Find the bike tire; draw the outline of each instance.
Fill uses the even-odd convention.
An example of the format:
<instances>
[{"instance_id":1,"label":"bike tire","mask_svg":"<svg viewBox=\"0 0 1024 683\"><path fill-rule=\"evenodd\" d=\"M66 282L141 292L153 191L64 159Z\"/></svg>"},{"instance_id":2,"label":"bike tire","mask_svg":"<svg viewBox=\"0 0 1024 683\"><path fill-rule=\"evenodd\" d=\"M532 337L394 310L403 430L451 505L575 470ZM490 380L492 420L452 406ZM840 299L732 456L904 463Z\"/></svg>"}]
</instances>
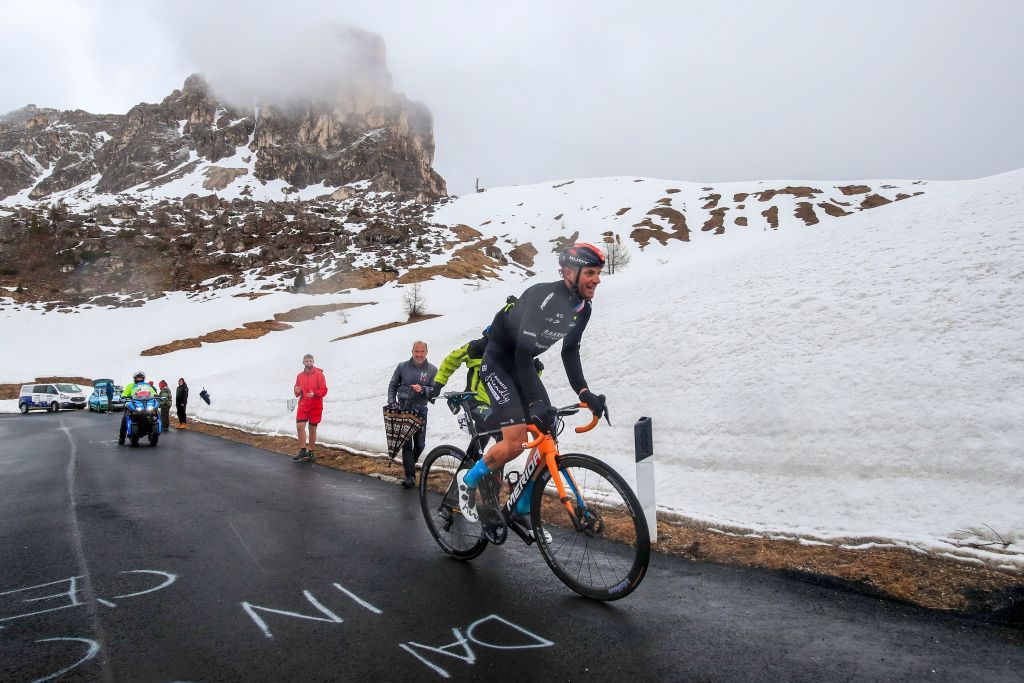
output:
<instances>
[{"instance_id":1,"label":"bike tire","mask_svg":"<svg viewBox=\"0 0 1024 683\"><path fill-rule=\"evenodd\" d=\"M480 555L486 548L488 541L483 535L483 529L479 522L471 522L458 511L458 496L455 477L459 470L470 467L472 463L461 449L443 444L435 448L427 455L422 464L418 489L423 513L429 531L440 547L451 557L462 560L470 560Z\"/></svg>"},{"instance_id":2,"label":"bike tire","mask_svg":"<svg viewBox=\"0 0 1024 683\"><path fill-rule=\"evenodd\" d=\"M587 528L579 529L574 526L568 511L560 501L549 470L542 469L535 485L531 499L531 518L538 546L547 564L559 579L574 591L588 598L605 601L617 600L627 596L639 586L648 569L650 557L650 537L643 511L633 491L619 474L596 458L583 454L564 454L556 460L564 482L568 471L577 487L582 488L582 508L580 492L566 480L566 493L579 517L581 509L586 509Z\"/></svg>"}]
</instances>

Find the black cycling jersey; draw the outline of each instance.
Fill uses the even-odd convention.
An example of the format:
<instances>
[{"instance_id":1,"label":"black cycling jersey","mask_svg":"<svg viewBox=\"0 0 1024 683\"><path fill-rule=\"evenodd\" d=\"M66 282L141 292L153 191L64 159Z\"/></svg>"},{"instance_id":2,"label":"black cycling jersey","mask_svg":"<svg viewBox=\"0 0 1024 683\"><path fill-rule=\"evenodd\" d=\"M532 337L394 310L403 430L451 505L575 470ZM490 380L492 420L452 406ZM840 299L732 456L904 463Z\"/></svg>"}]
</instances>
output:
<instances>
[{"instance_id":1,"label":"black cycling jersey","mask_svg":"<svg viewBox=\"0 0 1024 683\"><path fill-rule=\"evenodd\" d=\"M539 284L529 287L513 306L500 310L493 320L486 354L505 366L514 375L523 391L523 398L527 406L538 400L546 400L546 393L533 365L533 359L553 346L557 341L562 340L561 356L570 384L577 393L588 386L583 374L579 351L582 335L590 318L592 308L590 302L581 299L560 280L556 282Z\"/></svg>"}]
</instances>

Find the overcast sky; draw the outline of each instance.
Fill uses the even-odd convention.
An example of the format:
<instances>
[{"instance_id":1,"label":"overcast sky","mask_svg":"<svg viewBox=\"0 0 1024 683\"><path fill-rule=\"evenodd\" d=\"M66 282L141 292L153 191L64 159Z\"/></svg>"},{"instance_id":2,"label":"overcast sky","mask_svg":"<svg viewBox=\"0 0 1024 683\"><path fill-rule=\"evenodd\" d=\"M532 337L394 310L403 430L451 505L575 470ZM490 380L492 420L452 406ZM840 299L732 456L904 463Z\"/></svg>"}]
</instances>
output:
<instances>
[{"instance_id":1,"label":"overcast sky","mask_svg":"<svg viewBox=\"0 0 1024 683\"><path fill-rule=\"evenodd\" d=\"M4 37L0 44L0 113L28 104L120 114L141 101L159 102L194 71L229 76L267 72L268 81L316 67L324 52L307 40L313 26L334 21L358 26L383 35L396 88L433 111L437 150L435 165L456 195L470 191L477 176L484 186L522 184L574 177L624 175L707 182L760 179L972 178L1024 167L1024 3L1020 0L861 0L854 2L799 0L695 2L531 1L268 1L260 0L200 2L0 0Z\"/></svg>"}]
</instances>

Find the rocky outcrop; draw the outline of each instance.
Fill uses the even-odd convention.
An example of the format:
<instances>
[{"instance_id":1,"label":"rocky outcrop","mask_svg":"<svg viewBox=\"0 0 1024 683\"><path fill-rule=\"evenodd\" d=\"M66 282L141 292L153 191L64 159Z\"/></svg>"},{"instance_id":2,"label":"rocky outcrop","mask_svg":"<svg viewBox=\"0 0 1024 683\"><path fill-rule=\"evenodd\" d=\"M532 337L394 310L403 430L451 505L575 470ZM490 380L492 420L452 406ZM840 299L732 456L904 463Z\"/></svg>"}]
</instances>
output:
<instances>
[{"instance_id":1,"label":"rocky outcrop","mask_svg":"<svg viewBox=\"0 0 1024 683\"><path fill-rule=\"evenodd\" d=\"M225 102L202 76L193 75L159 104L138 104L123 115L95 115L81 111L65 112L28 106L0 117L0 199L29 189L28 201L48 200L53 194L94 180L97 193L118 193L134 188L155 189L182 176L203 163L214 163L237 155L243 159L229 167L245 166L256 181L282 180L296 190L321 183L335 188L366 180L366 189L407 193L423 202L447 195L445 182L433 169L434 145L431 113L425 106L393 92L380 37L355 29L339 28L336 35L351 49L361 77L340 79L333 88L301 101L265 103L252 102L242 107ZM215 178L207 189L216 189L222 184Z\"/></svg>"},{"instance_id":2,"label":"rocky outcrop","mask_svg":"<svg viewBox=\"0 0 1024 683\"><path fill-rule=\"evenodd\" d=\"M66 112L29 105L0 117L0 195L5 197L32 188L27 198L31 200L41 200L53 193L85 183L99 172L95 156L109 138L111 132L119 127L123 117L115 115L95 115L79 110Z\"/></svg>"},{"instance_id":3,"label":"rocky outcrop","mask_svg":"<svg viewBox=\"0 0 1024 683\"><path fill-rule=\"evenodd\" d=\"M0 289L18 302L80 303L130 305L169 291L201 291L249 282L249 293L289 290L299 269L305 269L308 291L331 292L346 288L380 286L404 271L421 268L449 250L461 236L445 226L432 223L426 218L431 206L410 202L405 194L391 198L380 195L357 196L341 202L327 199L290 202L260 202L241 197L230 201L213 195L190 195L181 200L95 205L78 212L61 204L36 208L22 207L10 215L0 214ZM505 262L505 256L491 241L472 245L459 263L477 265L476 276L494 276L484 263ZM480 262L467 252L479 252Z\"/></svg>"}]
</instances>

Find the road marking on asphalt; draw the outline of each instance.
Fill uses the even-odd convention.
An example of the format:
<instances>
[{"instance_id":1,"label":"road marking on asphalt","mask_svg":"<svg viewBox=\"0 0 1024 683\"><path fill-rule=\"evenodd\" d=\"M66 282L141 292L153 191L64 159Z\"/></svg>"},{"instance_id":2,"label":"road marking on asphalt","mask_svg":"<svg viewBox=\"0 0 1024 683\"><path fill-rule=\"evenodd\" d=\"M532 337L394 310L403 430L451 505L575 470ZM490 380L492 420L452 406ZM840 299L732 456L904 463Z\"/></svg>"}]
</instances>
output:
<instances>
[{"instance_id":1,"label":"road marking on asphalt","mask_svg":"<svg viewBox=\"0 0 1024 683\"><path fill-rule=\"evenodd\" d=\"M337 583L333 583L333 586L349 597L358 604L370 611L376 614L382 614L382 610L363 600L342 586Z\"/></svg>"},{"instance_id":2,"label":"road marking on asphalt","mask_svg":"<svg viewBox=\"0 0 1024 683\"><path fill-rule=\"evenodd\" d=\"M343 619L335 614L316 599L310 591L303 590L304 598L326 617L321 617L263 606L253 604L246 601L241 603L242 608L253 620L267 638L274 639L267 623L257 614L257 610L294 618L331 623L343 623Z\"/></svg>"},{"instance_id":3,"label":"road marking on asphalt","mask_svg":"<svg viewBox=\"0 0 1024 683\"><path fill-rule=\"evenodd\" d=\"M472 647L472 643L485 648L507 651L551 647L556 644L496 614L493 614L476 621L466 628L464 636L460 628L452 628L452 632L455 637L455 642L440 646L431 646L411 641L399 644L399 647L410 653L435 672L447 679L451 677L447 670L428 659L422 651L430 652L459 660L469 665L475 664L477 656ZM476 637L474 633L478 627L488 622L497 623L533 641L529 643L514 642L500 643ZM456 648L461 648L462 654L450 651Z\"/></svg>"},{"instance_id":4,"label":"road marking on asphalt","mask_svg":"<svg viewBox=\"0 0 1024 683\"><path fill-rule=\"evenodd\" d=\"M81 606L88 606L88 597L83 601L79 595L85 593L85 588L80 586L80 581L84 576L78 575L58 580L0 592L0 597L23 593L67 583L67 589L53 594L24 598L15 604L33 603L48 600L65 599L66 603L53 607L5 616L0 616L0 622L10 621ZM110 600L94 596L95 602L110 608L118 606L111 600L131 598L159 591L173 584L179 577L175 574L158 570L142 569L138 570L126 570L118 573L123 574L158 575L164 580L157 585L141 590L114 596ZM0 601L0 610L3 606L3 601Z\"/></svg>"},{"instance_id":5,"label":"road marking on asphalt","mask_svg":"<svg viewBox=\"0 0 1024 683\"><path fill-rule=\"evenodd\" d=\"M70 637L58 637L36 640L35 643L62 642L80 642L88 645L89 649L86 655L70 666L41 678L36 679L31 683L43 683L46 681L54 680L76 668L82 664L94 658L100 651L100 644L96 641L88 638Z\"/></svg>"}]
</instances>

